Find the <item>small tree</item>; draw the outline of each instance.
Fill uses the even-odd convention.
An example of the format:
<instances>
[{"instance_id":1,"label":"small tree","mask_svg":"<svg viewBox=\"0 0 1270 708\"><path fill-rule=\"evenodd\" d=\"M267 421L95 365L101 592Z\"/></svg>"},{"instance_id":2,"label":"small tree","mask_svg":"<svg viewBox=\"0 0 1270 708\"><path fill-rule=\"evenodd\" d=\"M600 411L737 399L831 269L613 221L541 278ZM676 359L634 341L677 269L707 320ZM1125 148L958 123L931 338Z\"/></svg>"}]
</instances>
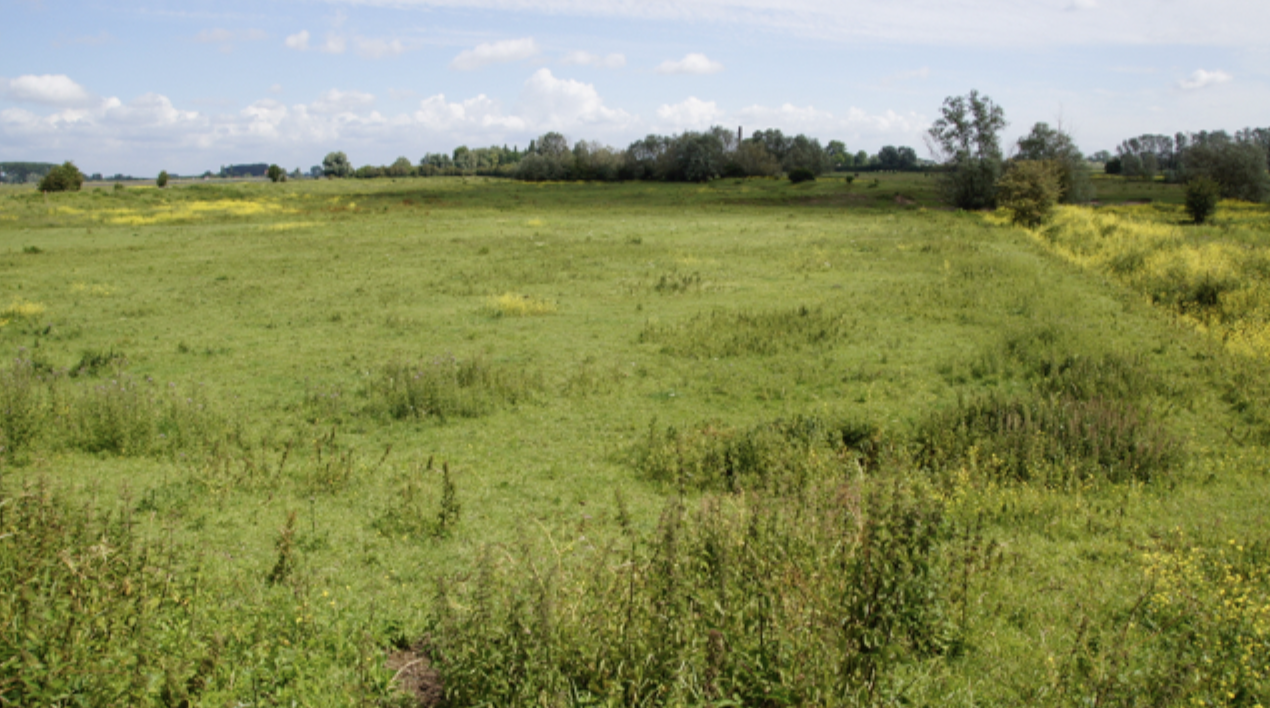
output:
<instances>
[{"instance_id":1,"label":"small tree","mask_svg":"<svg viewBox=\"0 0 1270 708\"><path fill-rule=\"evenodd\" d=\"M1052 212L1062 193L1061 178L1061 166L1054 161L1046 160L1019 160L1012 163L997 185L997 195L1000 206L1010 212L1012 223L1030 228L1038 227Z\"/></svg>"},{"instance_id":2,"label":"small tree","mask_svg":"<svg viewBox=\"0 0 1270 708\"><path fill-rule=\"evenodd\" d=\"M344 152L331 152L324 158L322 168L324 176L335 178L343 178L353 176L354 170L347 156Z\"/></svg>"},{"instance_id":3,"label":"small tree","mask_svg":"<svg viewBox=\"0 0 1270 708\"><path fill-rule=\"evenodd\" d=\"M788 172L788 178L790 182L796 184L808 181L813 181L816 179L816 175L811 169L801 168L794 168Z\"/></svg>"},{"instance_id":4,"label":"small tree","mask_svg":"<svg viewBox=\"0 0 1270 708\"><path fill-rule=\"evenodd\" d=\"M282 181L286 181L287 176L285 171L281 167L276 164L271 164L266 171L266 175L272 182L276 183Z\"/></svg>"},{"instance_id":5,"label":"small tree","mask_svg":"<svg viewBox=\"0 0 1270 708\"><path fill-rule=\"evenodd\" d=\"M1215 213L1221 194L1221 185L1210 177L1200 176L1192 179L1187 183L1185 195L1185 207L1195 224L1203 224Z\"/></svg>"},{"instance_id":6,"label":"small tree","mask_svg":"<svg viewBox=\"0 0 1270 708\"><path fill-rule=\"evenodd\" d=\"M165 188L169 181L169 175L165 170L160 172L156 179L156 185L160 188Z\"/></svg>"},{"instance_id":7,"label":"small tree","mask_svg":"<svg viewBox=\"0 0 1270 708\"><path fill-rule=\"evenodd\" d=\"M38 183L38 190L46 192L69 191L79 191L85 179L83 173L70 161L66 161L62 165L53 167Z\"/></svg>"},{"instance_id":8,"label":"small tree","mask_svg":"<svg viewBox=\"0 0 1270 708\"><path fill-rule=\"evenodd\" d=\"M992 208L996 205L996 184L1001 174L1003 159L999 135L1007 125L1003 110L988 97L972 91L966 96L947 97L941 109L941 116L927 132L928 148L948 168L943 177L944 199L962 210Z\"/></svg>"}]
</instances>

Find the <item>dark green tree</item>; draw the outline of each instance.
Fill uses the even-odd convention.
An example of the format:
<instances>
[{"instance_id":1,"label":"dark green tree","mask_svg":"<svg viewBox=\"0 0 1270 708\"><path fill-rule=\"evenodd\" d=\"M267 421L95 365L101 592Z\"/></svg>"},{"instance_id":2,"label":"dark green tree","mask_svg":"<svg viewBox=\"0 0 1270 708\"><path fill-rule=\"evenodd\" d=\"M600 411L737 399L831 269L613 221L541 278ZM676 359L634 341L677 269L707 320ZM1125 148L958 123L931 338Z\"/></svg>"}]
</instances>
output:
<instances>
[{"instance_id":1,"label":"dark green tree","mask_svg":"<svg viewBox=\"0 0 1270 708\"><path fill-rule=\"evenodd\" d=\"M1266 173L1267 158L1262 148L1256 142L1235 140L1223 133L1196 140L1183 153L1183 172L1188 182L1198 177L1206 177L1219 184L1221 197L1252 202L1265 201L1270 192L1270 181Z\"/></svg>"},{"instance_id":2,"label":"dark green tree","mask_svg":"<svg viewBox=\"0 0 1270 708\"><path fill-rule=\"evenodd\" d=\"M1010 212L1012 223L1030 228L1036 228L1051 214L1062 193L1062 165L1055 160L1016 160L1011 162L997 186L998 205Z\"/></svg>"},{"instance_id":3,"label":"dark green tree","mask_svg":"<svg viewBox=\"0 0 1270 708\"><path fill-rule=\"evenodd\" d=\"M330 178L343 178L350 177L354 174L354 169L345 153L341 151L328 153L324 159L322 167L323 175Z\"/></svg>"},{"instance_id":4,"label":"dark green tree","mask_svg":"<svg viewBox=\"0 0 1270 708\"><path fill-rule=\"evenodd\" d=\"M927 132L928 145L935 156L946 168L942 184L945 200L961 209L983 209L996 207L996 184L1002 173L1003 159L1000 143L1000 133L1007 125L1003 110L987 97L972 90L967 96L947 97L941 109L941 115Z\"/></svg>"},{"instance_id":5,"label":"dark green tree","mask_svg":"<svg viewBox=\"0 0 1270 708\"><path fill-rule=\"evenodd\" d=\"M1061 193L1058 201L1067 204L1080 204L1090 202L1095 196L1095 190L1084 158L1069 134L1060 127L1054 129L1046 123L1041 122L1034 125L1030 133L1017 142L1017 159L1029 161L1048 161L1054 163L1058 169ZM1109 160L1110 153L1104 153Z\"/></svg>"},{"instance_id":6,"label":"dark green tree","mask_svg":"<svg viewBox=\"0 0 1270 708\"><path fill-rule=\"evenodd\" d=\"M1221 194L1221 186L1214 180L1206 176L1197 176L1187 182L1185 193L1185 207L1195 224L1203 224L1215 213Z\"/></svg>"},{"instance_id":7,"label":"dark green tree","mask_svg":"<svg viewBox=\"0 0 1270 708\"><path fill-rule=\"evenodd\" d=\"M156 185L160 188L165 188L169 181L169 176L165 169L158 174L156 181Z\"/></svg>"},{"instance_id":8,"label":"dark green tree","mask_svg":"<svg viewBox=\"0 0 1270 708\"><path fill-rule=\"evenodd\" d=\"M69 191L79 191L85 179L83 173L70 161L66 161L61 165L51 168L38 183L38 190L46 192Z\"/></svg>"},{"instance_id":9,"label":"dark green tree","mask_svg":"<svg viewBox=\"0 0 1270 708\"><path fill-rule=\"evenodd\" d=\"M267 168L266 175L272 182L276 183L281 181L285 181L287 176L285 170L276 164L272 164Z\"/></svg>"}]
</instances>

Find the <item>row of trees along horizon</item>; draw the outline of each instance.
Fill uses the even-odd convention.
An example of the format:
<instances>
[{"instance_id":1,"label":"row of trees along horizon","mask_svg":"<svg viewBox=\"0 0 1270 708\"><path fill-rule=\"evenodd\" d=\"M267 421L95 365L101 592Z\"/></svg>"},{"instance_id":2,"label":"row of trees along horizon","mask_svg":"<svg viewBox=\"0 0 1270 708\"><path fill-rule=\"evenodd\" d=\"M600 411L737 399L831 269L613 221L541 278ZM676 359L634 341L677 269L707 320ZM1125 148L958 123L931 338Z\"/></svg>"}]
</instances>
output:
<instances>
[{"instance_id":1,"label":"row of trees along horizon","mask_svg":"<svg viewBox=\"0 0 1270 708\"><path fill-rule=\"evenodd\" d=\"M389 165L354 168L344 152L331 152L308 172L311 177L342 178L423 177L447 175L489 175L529 181L612 181L635 180L703 182L722 177L787 177L800 182L832 171L939 171L945 201L960 209L996 209L1001 185L1011 167L1034 163L1029 181L1044 180L1040 202L1089 203L1096 195L1090 175L1096 162L1109 174L1187 184L1203 177L1219 197L1259 202L1270 196L1270 128L1246 128L1233 134L1222 131L1139 136L1122 141L1114 154L1104 151L1085 157L1064 127L1037 122L1005 155L1000 136L1007 124L1003 108L975 90L965 96L947 97L925 138L933 160L921 160L911 147L886 146L873 156L850 152L842 141L834 140L825 145L803 134L788 136L777 129L755 131L750 137L720 126L672 135L649 135L621 150L590 140L571 142L561 133L549 132L532 141L524 151L514 147L457 148L450 154L428 153L416 164L403 156ZM40 190L79 189L84 176L69 162L49 170L40 181ZM241 166L249 174L262 173L277 183L300 173L261 163ZM7 165L30 165L36 163L0 163L0 171ZM230 168L221 167L221 176L234 174ZM158 180L163 187L168 176L164 171Z\"/></svg>"}]
</instances>

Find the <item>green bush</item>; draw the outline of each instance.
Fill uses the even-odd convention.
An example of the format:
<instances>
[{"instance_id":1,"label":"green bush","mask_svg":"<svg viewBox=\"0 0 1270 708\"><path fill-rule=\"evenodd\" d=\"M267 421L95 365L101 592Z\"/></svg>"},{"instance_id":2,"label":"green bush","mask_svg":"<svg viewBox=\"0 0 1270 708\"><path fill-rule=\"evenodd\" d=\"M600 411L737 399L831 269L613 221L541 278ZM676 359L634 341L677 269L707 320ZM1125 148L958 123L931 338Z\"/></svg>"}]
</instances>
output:
<instances>
[{"instance_id":1,"label":"green bush","mask_svg":"<svg viewBox=\"0 0 1270 708\"><path fill-rule=\"evenodd\" d=\"M815 173L811 170L806 168L794 168L788 173L788 177L791 183L797 184L808 181L814 181L816 177Z\"/></svg>"},{"instance_id":2,"label":"green bush","mask_svg":"<svg viewBox=\"0 0 1270 708\"><path fill-rule=\"evenodd\" d=\"M1051 214L1061 195L1060 170L1055 162L1044 160L1022 160L1011 163L1005 174L997 184L997 195L998 205L1010 212L1012 223L1030 228L1038 227Z\"/></svg>"},{"instance_id":3,"label":"green bush","mask_svg":"<svg viewBox=\"0 0 1270 708\"><path fill-rule=\"evenodd\" d=\"M70 160L61 165L52 168L40 181L37 186L40 191L48 192L69 191L79 191L86 178Z\"/></svg>"},{"instance_id":4,"label":"green bush","mask_svg":"<svg viewBox=\"0 0 1270 708\"><path fill-rule=\"evenodd\" d=\"M272 182L276 183L281 182L285 182L287 178L286 171L276 164L272 164L267 168L266 175Z\"/></svg>"},{"instance_id":5,"label":"green bush","mask_svg":"<svg viewBox=\"0 0 1270 708\"><path fill-rule=\"evenodd\" d=\"M160 172L156 179L156 185L160 188L165 188L169 181L169 175L165 170Z\"/></svg>"},{"instance_id":6,"label":"green bush","mask_svg":"<svg viewBox=\"0 0 1270 708\"><path fill-rule=\"evenodd\" d=\"M1221 195L1221 185L1210 177L1201 176L1192 179L1186 183L1185 198L1185 207L1195 224L1202 224L1208 221L1216 211Z\"/></svg>"}]
</instances>

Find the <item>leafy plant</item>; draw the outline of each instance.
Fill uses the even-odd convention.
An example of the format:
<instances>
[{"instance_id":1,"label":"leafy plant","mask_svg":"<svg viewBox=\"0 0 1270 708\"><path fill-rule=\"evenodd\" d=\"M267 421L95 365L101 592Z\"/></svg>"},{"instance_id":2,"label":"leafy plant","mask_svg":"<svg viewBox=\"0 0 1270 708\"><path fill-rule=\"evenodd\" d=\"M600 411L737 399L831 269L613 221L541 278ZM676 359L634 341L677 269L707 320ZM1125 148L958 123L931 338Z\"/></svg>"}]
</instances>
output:
<instances>
[{"instance_id":1,"label":"leafy plant","mask_svg":"<svg viewBox=\"0 0 1270 708\"><path fill-rule=\"evenodd\" d=\"M84 175L70 160L61 165L52 168L40 181L36 187L42 192L79 191L85 179Z\"/></svg>"},{"instance_id":2,"label":"leafy plant","mask_svg":"<svg viewBox=\"0 0 1270 708\"><path fill-rule=\"evenodd\" d=\"M1055 162L1040 160L1021 160L1012 162L997 185L997 198L999 206L1009 212L1012 223L1030 228L1037 227L1050 216L1061 195L1059 169Z\"/></svg>"},{"instance_id":3,"label":"leafy plant","mask_svg":"<svg viewBox=\"0 0 1270 708\"><path fill-rule=\"evenodd\" d=\"M1185 198L1185 208L1195 224L1202 224L1208 221L1216 211L1221 194L1221 186L1214 180L1206 176L1201 176L1189 180L1186 185Z\"/></svg>"}]
</instances>

